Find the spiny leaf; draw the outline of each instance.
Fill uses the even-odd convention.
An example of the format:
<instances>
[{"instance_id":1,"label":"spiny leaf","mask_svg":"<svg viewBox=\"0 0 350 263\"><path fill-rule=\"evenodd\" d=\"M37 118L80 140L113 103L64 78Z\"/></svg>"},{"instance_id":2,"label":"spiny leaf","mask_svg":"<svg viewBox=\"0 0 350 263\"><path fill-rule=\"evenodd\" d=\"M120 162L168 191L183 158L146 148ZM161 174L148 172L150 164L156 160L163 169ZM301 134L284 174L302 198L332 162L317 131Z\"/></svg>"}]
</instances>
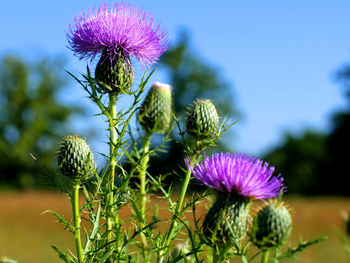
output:
<instances>
[{"instance_id":1,"label":"spiny leaf","mask_svg":"<svg viewBox=\"0 0 350 263\"><path fill-rule=\"evenodd\" d=\"M47 213L49 213L53 215L59 220L58 222L63 224L66 227L64 228L70 230L68 231L73 231L74 229L74 227L68 222L64 219L64 214L60 215L57 213L51 210L47 210L42 213L42 214Z\"/></svg>"},{"instance_id":2,"label":"spiny leaf","mask_svg":"<svg viewBox=\"0 0 350 263\"><path fill-rule=\"evenodd\" d=\"M328 239L329 238L325 236L320 238L307 242L300 240L299 243L298 247L294 248L290 248L290 246L287 251L281 254L275 258L272 258L272 260L274 259L279 260L285 258L293 258L295 255L296 254L303 251L308 247L312 245L314 245L324 241Z\"/></svg>"},{"instance_id":3,"label":"spiny leaf","mask_svg":"<svg viewBox=\"0 0 350 263\"><path fill-rule=\"evenodd\" d=\"M57 253L62 260L67 263L73 263L75 262L73 258L66 252L64 252L56 246L55 245L51 245L51 246Z\"/></svg>"}]
</instances>

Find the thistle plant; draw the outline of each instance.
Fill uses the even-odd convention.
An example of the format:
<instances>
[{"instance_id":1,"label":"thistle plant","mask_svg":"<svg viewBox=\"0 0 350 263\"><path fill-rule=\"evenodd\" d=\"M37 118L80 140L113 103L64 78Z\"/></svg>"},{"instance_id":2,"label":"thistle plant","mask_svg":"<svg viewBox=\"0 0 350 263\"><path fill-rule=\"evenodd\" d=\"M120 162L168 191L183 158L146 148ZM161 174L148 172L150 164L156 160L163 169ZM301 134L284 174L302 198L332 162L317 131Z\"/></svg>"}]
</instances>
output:
<instances>
[{"instance_id":1,"label":"thistle plant","mask_svg":"<svg viewBox=\"0 0 350 263\"><path fill-rule=\"evenodd\" d=\"M137 58L142 64L153 64L167 48L168 45L165 31L160 31L159 26L153 29L153 18L144 11L139 11L126 4L111 4L109 10L106 3L97 10L91 9L89 13L86 12L76 18L74 26L70 26L70 30L68 36L69 43L75 54L82 58L89 58L94 59L96 55L101 55L95 70L95 82L102 88L101 93L107 92L109 96L109 105L104 114L108 113L110 136L110 150L109 163L110 167L106 185L107 189L107 221L108 241L112 241L113 235L112 230L115 216L113 205L114 195L113 197L115 175L116 157L118 149L117 145L117 128L118 124L116 107L118 92L128 93L133 80L133 70L131 59L133 57Z\"/></svg>"},{"instance_id":2,"label":"thistle plant","mask_svg":"<svg viewBox=\"0 0 350 263\"><path fill-rule=\"evenodd\" d=\"M149 160L149 149L150 145L151 137L153 133L163 133L170 129L169 128L171 123L172 115L172 99L171 92L172 88L170 85L158 82L152 84L152 86L146 96L140 108L139 113L139 122L144 129L145 133L142 150L144 156L141 162L141 167L139 176L140 178L140 188L141 200L140 204L143 221L145 221L146 207L147 198L146 195L146 173L147 167ZM141 235L144 247L146 244L145 235Z\"/></svg>"},{"instance_id":3,"label":"thistle plant","mask_svg":"<svg viewBox=\"0 0 350 263\"><path fill-rule=\"evenodd\" d=\"M194 176L206 185L217 190L217 197L215 202L206 215L202 227L202 232L207 243L214 248L213 256L214 254L213 262L219 262L225 258L227 249L235 246L240 247L242 242L247 237L249 222L249 213L252 201L256 199L271 198L277 197L282 188L283 177L277 176L272 176L275 167L270 167L261 160L239 154L222 153L220 154L215 154L211 157L207 157L192 170L190 161L187 161L187 165L191 168Z\"/></svg>"},{"instance_id":4,"label":"thistle plant","mask_svg":"<svg viewBox=\"0 0 350 263\"><path fill-rule=\"evenodd\" d=\"M59 177L69 185L61 188L71 199L73 217L71 221L53 211L49 211L73 234L76 249L65 252L56 246L52 246L62 260L67 263L104 262L225 262L235 256L241 257L242 262L249 262L247 255L249 246L251 211L252 202L258 199L275 198L286 189L281 175L273 176L274 168L261 160L238 153L217 153L210 157L205 154L206 149L212 147L235 122L220 119L213 101L206 99L198 99L189 107L185 131L181 122L172 111L172 85L156 82L149 86L149 80L154 72L152 66L169 46L166 33L149 13L127 4L110 3L83 12L75 18L67 33L69 48L81 59L97 60L93 74L87 65L87 72L78 77L69 73L82 87L107 123L109 154L103 154L108 166L96 168L92 152L84 139L70 135L62 139L57 154ZM152 157L165 150L175 125L188 157L179 166L185 167L179 194L173 193L173 186L165 187L162 180L166 175L154 176L148 170ZM209 199L210 189L216 193L216 200L207 213L202 223L197 218L196 209L200 201ZM170 215L168 219L159 219L158 206L150 207L148 202L155 194L166 201ZM149 66L139 83L135 84L133 63L138 60L144 66ZM257 224L255 240L266 240L259 237L271 231L265 219L264 224ZM295 254L312 243L304 243L298 248L273 256L275 261ZM208 191L200 192L188 191L191 180L209 187ZM280 239L272 239L280 245L285 241L289 230L277 229L276 234ZM127 107L119 108L118 99L122 96L128 96L131 101ZM124 206L133 212L130 218L122 218L119 212ZM152 143L152 136L157 133L160 139L155 147ZM84 196L83 202L79 204L79 192ZM192 210L193 219L184 216ZM160 224L168 226L166 230L160 230ZM265 243L259 248L268 247L271 243Z\"/></svg>"},{"instance_id":5,"label":"thistle plant","mask_svg":"<svg viewBox=\"0 0 350 263\"><path fill-rule=\"evenodd\" d=\"M78 262L83 262L82 246L81 241L80 224L81 222L79 208L79 190L82 183L84 181L93 173L94 167L94 163L92 154L89 147L86 143L84 139L71 135L67 136L61 141L58 152L58 165L60 172L71 180L71 185L73 189L70 195L72 203L73 215L73 230L76 247Z\"/></svg>"}]
</instances>

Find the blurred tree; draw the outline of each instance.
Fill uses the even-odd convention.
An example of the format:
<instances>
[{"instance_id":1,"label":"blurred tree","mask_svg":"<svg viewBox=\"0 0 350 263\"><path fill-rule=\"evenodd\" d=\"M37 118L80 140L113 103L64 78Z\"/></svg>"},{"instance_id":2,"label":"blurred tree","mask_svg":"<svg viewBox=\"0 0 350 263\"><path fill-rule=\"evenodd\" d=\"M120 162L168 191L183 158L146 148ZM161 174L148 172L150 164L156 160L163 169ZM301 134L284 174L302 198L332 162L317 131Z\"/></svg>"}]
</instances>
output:
<instances>
[{"instance_id":1,"label":"blurred tree","mask_svg":"<svg viewBox=\"0 0 350 263\"><path fill-rule=\"evenodd\" d=\"M278 171L282 173L285 178L289 193L308 194L317 194L350 195L350 191L348 186L350 182L350 176L348 166L350 143L350 65L346 65L336 73L336 79L341 85L347 101L345 108L342 110L333 114L331 118L331 131L327 134L320 134L309 131L299 137L288 135L284 143L266 154L264 158L272 164L277 167Z\"/></svg>"},{"instance_id":2,"label":"blurred tree","mask_svg":"<svg viewBox=\"0 0 350 263\"><path fill-rule=\"evenodd\" d=\"M327 139L327 149L329 154L329 158L325 172L323 176L325 182L327 180L328 191L333 194L350 195L350 190L348 186L350 182L350 174L348 165L350 144L350 65L346 65L337 72L336 79L340 84L345 95L346 101L346 105L344 109L334 114L331 120L331 130ZM329 176L332 176L332 180L329 180Z\"/></svg>"},{"instance_id":3,"label":"blurred tree","mask_svg":"<svg viewBox=\"0 0 350 263\"><path fill-rule=\"evenodd\" d=\"M285 142L281 145L266 154L263 159L276 168L275 174L281 173L284 178L288 193L295 194L319 194L323 193L324 188L322 185L321 176L323 164L327 161L328 156L325 147L326 136L323 134L311 131L306 131L301 136L297 136L288 134L285 137Z\"/></svg>"},{"instance_id":4,"label":"blurred tree","mask_svg":"<svg viewBox=\"0 0 350 263\"><path fill-rule=\"evenodd\" d=\"M173 87L173 102L175 114L180 120L182 127L185 128L184 121L186 108L194 101L198 98L202 98L211 99L216 106L221 117L234 118L236 121L238 117L238 112L235 107L233 91L233 87L225 80L219 69L209 62L205 61L191 49L187 32L182 32L177 43L162 56L161 61L162 70L164 67L170 83ZM184 155L184 149L182 144L177 142L179 139L177 127L175 127L173 134L174 139L168 145L167 152L158 157L152 159L150 169L151 174L160 174L169 173L174 171L181 172L178 166L183 163ZM219 141L218 149L223 151L228 150L228 145Z\"/></svg>"},{"instance_id":5,"label":"blurred tree","mask_svg":"<svg viewBox=\"0 0 350 263\"><path fill-rule=\"evenodd\" d=\"M25 188L40 184L43 179L43 174L52 172L57 142L59 137L63 136L67 129L67 120L72 114L80 112L80 108L64 106L57 99L58 92L62 90L65 84L62 74L65 74L63 70L63 61L59 59L51 59L47 58L39 59L35 62L28 63L17 57L8 55L3 57L0 63L0 183L21 188ZM31 156L35 156L36 160Z\"/></svg>"}]
</instances>

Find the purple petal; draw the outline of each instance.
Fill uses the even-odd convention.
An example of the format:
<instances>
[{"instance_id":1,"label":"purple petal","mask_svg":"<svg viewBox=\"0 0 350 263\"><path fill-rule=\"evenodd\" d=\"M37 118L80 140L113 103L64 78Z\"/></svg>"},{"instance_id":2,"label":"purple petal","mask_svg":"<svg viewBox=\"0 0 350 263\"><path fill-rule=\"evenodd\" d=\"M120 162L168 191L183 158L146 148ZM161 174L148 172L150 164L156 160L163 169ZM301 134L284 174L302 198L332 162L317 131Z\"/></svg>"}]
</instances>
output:
<instances>
[{"instance_id":1,"label":"purple petal","mask_svg":"<svg viewBox=\"0 0 350 263\"><path fill-rule=\"evenodd\" d=\"M135 58L145 65L150 65L154 63L159 59L160 55L168 49L169 45L167 38L167 32L159 27L161 25L154 25L154 18L143 9L139 10L125 3L112 3L108 9L107 4L100 5L98 9L90 7L89 12L84 11L74 19L74 24L69 26L67 37L69 44L75 55L81 59L92 58L106 49L111 61L122 55L126 58Z\"/></svg>"},{"instance_id":2,"label":"purple petal","mask_svg":"<svg viewBox=\"0 0 350 263\"><path fill-rule=\"evenodd\" d=\"M194 176L208 186L225 192L235 192L243 196L258 199L273 198L278 196L281 189L285 189L282 183L283 179L280 174L277 176L273 176L274 167L269 167L268 163L262 161L262 160L236 153L233 154L229 153L216 153L210 157L205 156L203 161L194 168L192 168L193 165L189 158L185 159L186 164L192 172Z\"/></svg>"}]
</instances>

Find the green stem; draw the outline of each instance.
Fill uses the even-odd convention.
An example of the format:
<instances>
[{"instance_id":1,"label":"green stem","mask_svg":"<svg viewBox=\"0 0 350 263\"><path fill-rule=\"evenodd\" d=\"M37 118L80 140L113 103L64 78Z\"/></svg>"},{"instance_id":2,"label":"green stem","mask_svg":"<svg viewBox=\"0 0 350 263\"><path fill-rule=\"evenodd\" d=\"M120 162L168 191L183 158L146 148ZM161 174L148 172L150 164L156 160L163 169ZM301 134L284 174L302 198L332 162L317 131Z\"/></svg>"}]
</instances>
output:
<instances>
[{"instance_id":1,"label":"green stem","mask_svg":"<svg viewBox=\"0 0 350 263\"><path fill-rule=\"evenodd\" d=\"M184 182L183 183L179 199L178 200L174 215L173 215L171 223L166 240L165 245L165 249L169 246L175 231L177 224L177 218L182 208L183 202L185 198L186 193L191 177L191 170L187 169ZM165 251L161 252L161 257L160 262L163 262ZM194 155L190 158L192 162L193 162L196 157L196 155Z\"/></svg>"},{"instance_id":2,"label":"green stem","mask_svg":"<svg viewBox=\"0 0 350 263\"><path fill-rule=\"evenodd\" d=\"M268 263L269 257L269 250L265 250L267 251L263 251L262 254L261 259L261 263Z\"/></svg>"},{"instance_id":3,"label":"green stem","mask_svg":"<svg viewBox=\"0 0 350 263\"><path fill-rule=\"evenodd\" d=\"M213 259L213 263L218 263L219 262L220 254L216 254L218 253L216 251L214 247L213 250L212 255Z\"/></svg>"},{"instance_id":4,"label":"green stem","mask_svg":"<svg viewBox=\"0 0 350 263\"><path fill-rule=\"evenodd\" d=\"M191 170L189 169L187 169L186 175L183 184L179 199L177 204L176 211L175 210L176 216L179 213L182 208L182 206L187 190L190 181L191 175Z\"/></svg>"},{"instance_id":5,"label":"green stem","mask_svg":"<svg viewBox=\"0 0 350 263\"><path fill-rule=\"evenodd\" d=\"M146 204L147 200L146 191L146 174L147 166L149 161L149 157L148 153L149 151L151 138L152 134L151 133L147 133L144 139L142 150L143 158L141 161L141 166L139 174L140 180L140 193L141 197L140 204L140 209L142 217L142 222L140 223L140 227L143 228L145 227L146 217ZM147 242L146 237L142 231L141 233L141 240L143 249L143 253L147 245Z\"/></svg>"},{"instance_id":6,"label":"green stem","mask_svg":"<svg viewBox=\"0 0 350 263\"><path fill-rule=\"evenodd\" d=\"M114 199L113 192L114 188L115 172L116 163L115 152L115 148L117 141L117 132L116 130L117 126L116 119L117 115L116 106L117 98L117 94L111 93L113 94L109 94L109 113L111 118L109 120L110 142L109 144L110 148L110 171L109 176L107 180L107 205L106 209L107 237L107 242L111 242L113 239L113 223L118 219L114 217Z\"/></svg>"},{"instance_id":7,"label":"green stem","mask_svg":"<svg viewBox=\"0 0 350 263\"><path fill-rule=\"evenodd\" d=\"M74 237L76 246L78 261L79 263L83 263L83 255L81 241L80 228L80 224L81 218L80 220L79 201L79 193L80 183L75 183L73 187L72 205L73 211L74 234Z\"/></svg>"}]
</instances>

